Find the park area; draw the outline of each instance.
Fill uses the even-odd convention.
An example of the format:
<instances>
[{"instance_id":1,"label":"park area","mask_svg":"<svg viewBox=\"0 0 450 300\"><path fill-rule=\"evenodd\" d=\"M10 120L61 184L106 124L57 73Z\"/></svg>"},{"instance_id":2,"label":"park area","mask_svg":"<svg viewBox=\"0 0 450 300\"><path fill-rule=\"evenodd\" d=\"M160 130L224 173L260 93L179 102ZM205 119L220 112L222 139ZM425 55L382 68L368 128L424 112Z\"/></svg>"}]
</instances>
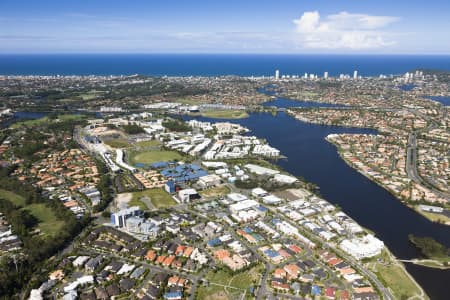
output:
<instances>
[{"instance_id":1,"label":"park area","mask_svg":"<svg viewBox=\"0 0 450 300\"><path fill-rule=\"evenodd\" d=\"M396 299L408 299L412 297L421 297L424 295L421 295L422 291L405 270L402 264L398 262L385 250L378 259L368 263L369 269L374 272L383 284L391 289Z\"/></svg>"},{"instance_id":2,"label":"park area","mask_svg":"<svg viewBox=\"0 0 450 300\"><path fill-rule=\"evenodd\" d=\"M206 274L204 278L207 282L207 283L198 287L196 299L204 299L211 300L220 299L224 300L229 299L251 299L255 298L250 293L250 288L254 286L258 285L263 267L261 264L250 269L233 275L226 270L210 271Z\"/></svg>"},{"instance_id":3,"label":"park area","mask_svg":"<svg viewBox=\"0 0 450 300\"><path fill-rule=\"evenodd\" d=\"M160 147L161 143L159 141L155 140L141 141L134 143L130 143L130 141L123 137L118 137L120 138L104 138L103 141L104 143L113 148L129 148L133 146L134 147L139 149L139 151L136 151L137 153L146 151L144 152L160 151L159 147Z\"/></svg>"},{"instance_id":4,"label":"park area","mask_svg":"<svg viewBox=\"0 0 450 300\"><path fill-rule=\"evenodd\" d=\"M151 150L149 151L148 151L131 152L129 161L130 161L132 165L141 164L151 164L157 162L164 161L168 161L179 160L183 158L182 155L175 151L159 150Z\"/></svg>"},{"instance_id":5,"label":"park area","mask_svg":"<svg viewBox=\"0 0 450 300\"><path fill-rule=\"evenodd\" d=\"M149 189L142 191L131 193L132 195L131 200L128 204L128 206L139 206L143 210L148 210L154 208L158 209L160 208L164 208L172 206L176 204L176 202L171 195L167 193L164 189L160 188L156 188L152 189Z\"/></svg>"},{"instance_id":6,"label":"park area","mask_svg":"<svg viewBox=\"0 0 450 300\"><path fill-rule=\"evenodd\" d=\"M34 126L47 124L52 123L59 121L60 122L81 120L87 117L81 114L62 114L64 115L59 115L56 117L52 119L47 116L41 118L35 119L26 120L17 122L12 125L11 126L12 129L16 129L21 127L23 126L30 127Z\"/></svg>"},{"instance_id":7,"label":"park area","mask_svg":"<svg viewBox=\"0 0 450 300\"><path fill-rule=\"evenodd\" d=\"M162 143L157 140L149 140L147 141L141 141L136 143L136 147L137 146L141 148L157 147L161 145L161 144Z\"/></svg>"},{"instance_id":8,"label":"park area","mask_svg":"<svg viewBox=\"0 0 450 300\"><path fill-rule=\"evenodd\" d=\"M127 148L131 146L129 142L125 139L109 139L111 140L105 139L103 142L109 146L113 148Z\"/></svg>"},{"instance_id":9,"label":"park area","mask_svg":"<svg viewBox=\"0 0 450 300\"><path fill-rule=\"evenodd\" d=\"M14 193L10 191L0 189L0 197L7 200L11 202L16 206L23 210L26 210L38 220L37 229L39 229L42 234L50 236L54 236L63 228L64 222L60 220L58 220L51 208L42 203L25 204L25 199L21 196Z\"/></svg>"},{"instance_id":10,"label":"park area","mask_svg":"<svg viewBox=\"0 0 450 300\"><path fill-rule=\"evenodd\" d=\"M208 199L214 199L216 198L225 196L230 193L230 189L228 186L224 185L220 186L219 186L200 191L199 193L203 198Z\"/></svg>"},{"instance_id":11,"label":"park area","mask_svg":"<svg viewBox=\"0 0 450 300\"><path fill-rule=\"evenodd\" d=\"M246 118L249 116L247 112L243 110L207 110L200 112L203 117L215 118L220 119L239 119Z\"/></svg>"}]
</instances>

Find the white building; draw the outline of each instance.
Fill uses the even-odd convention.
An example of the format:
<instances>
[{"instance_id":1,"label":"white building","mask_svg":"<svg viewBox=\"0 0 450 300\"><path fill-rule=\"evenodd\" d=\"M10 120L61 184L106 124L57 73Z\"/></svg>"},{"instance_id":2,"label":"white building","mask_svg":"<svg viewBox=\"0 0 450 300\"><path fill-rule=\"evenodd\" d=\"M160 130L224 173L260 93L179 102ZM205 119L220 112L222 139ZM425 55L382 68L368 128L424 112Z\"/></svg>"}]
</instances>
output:
<instances>
[{"instance_id":1,"label":"white building","mask_svg":"<svg viewBox=\"0 0 450 300\"><path fill-rule=\"evenodd\" d=\"M280 74L279 70L275 70L275 80L279 80Z\"/></svg>"},{"instance_id":2,"label":"white building","mask_svg":"<svg viewBox=\"0 0 450 300\"><path fill-rule=\"evenodd\" d=\"M229 206L230 211L236 213L240 211L249 209L255 207L259 206L259 204L257 201L248 199L240 202L238 202Z\"/></svg>"},{"instance_id":3,"label":"white building","mask_svg":"<svg viewBox=\"0 0 450 300\"><path fill-rule=\"evenodd\" d=\"M277 170L267 168L252 164L246 164L244 167L246 168L251 172L258 175L273 175L281 173Z\"/></svg>"},{"instance_id":4,"label":"white building","mask_svg":"<svg viewBox=\"0 0 450 300\"><path fill-rule=\"evenodd\" d=\"M155 224L151 222L145 220L144 218L140 217L131 217L126 220L126 228L128 232L147 235L152 238L156 237L159 231L159 227Z\"/></svg>"},{"instance_id":5,"label":"white building","mask_svg":"<svg viewBox=\"0 0 450 300\"><path fill-rule=\"evenodd\" d=\"M223 162L207 162L203 161L202 164L204 166L207 168L216 169L222 168L226 168L227 167L227 163Z\"/></svg>"},{"instance_id":6,"label":"white building","mask_svg":"<svg viewBox=\"0 0 450 300\"><path fill-rule=\"evenodd\" d=\"M141 216L143 213L138 206L133 206L126 209L121 210L115 213L111 214L111 220L112 224L120 228L125 227L126 225L126 220L134 216Z\"/></svg>"},{"instance_id":7,"label":"white building","mask_svg":"<svg viewBox=\"0 0 450 300\"><path fill-rule=\"evenodd\" d=\"M220 184L221 183L221 179L218 175L212 174L208 174L210 175L203 176L199 178L198 183L202 188L207 188L214 187Z\"/></svg>"},{"instance_id":8,"label":"white building","mask_svg":"<svg viewBox=\"0 0 450 300\"><path fill-rule=\"evenodd\" d=\"M419 207L422 211L436 213L441 213L445 210L441 207L425 205L419 205Z\"/></svg>"},{"instance_id":9,"label":"white building","mask_svg":"<svg viewBox=\"0 0 450 300\"><path fill-rule=\"evenodd\" d=\"M251 192L254 197L263 197L268 195L268 192L265 190L259 187L252 189L252 191Z\"/></svg>"},{"instance_id":10,"label":"white building","mask_svg":"<svg viewBox=\"0 0 450 300\"><path fill-rule=\"evenodd\" d=\"M190 127L194 128L198 128L204 131L210 131L214 129L211 124L210 122L203 122L196 120L191 120L187 122Z\"/></svg>"},{"instance_id":11,"label":"white building","mask_svg":"<svg viewBox=\"0 0 450 300\"><path fill-rule=\"evenodd\" d=\"M280 151L277 149L266 144L264 145L255 145L255 146L252 151L252 153L256 155L260 155L268 157L276 157L280 155Z\"/></svg>"},{"instance_id":12,"label":"white building","mask_svg":"<svg viewBox=\"0 0 450 300\"><path fill-rule=\"evenodd\" d=\"M219 122L212 125L216 128L218 134L220 135L225 134L236 134L249 131L248 129L238 124L234 124L229 122Z\"/></svg>"},{"instance_id":13,"label":"white building","mask_svg":"<svg viewBox=\"0 0 450 300\"><path fill-rule=\"evenodd\" d=\"M100 112L123 112L123 109L120 107L111 107L103 106L100 108Z\"/></svg>"},{"instance_id":14,"label":"white building","mask_svg":"<svg viewBox=\"0 0 450 300\"><path fill-rule=\"evenodd\" d=\"M244 195L237 193L231 193L227 195L227 199L229 199L231 201L235 202L239 202L247 200L248 198Z\"/></svg>"},{"instance_id":15,"label":"white building","mask_svg":"<svg viewBox=\"0 0 450 300\"><path fill-rule=\"evenodd\" d=\"M372 257L380 254L384 247L384 243L371 234L367 234L365 237L361 238L346 239L342 241L339 245L340 248L347 253L359 260L365 258Z\"/></svg>"},{"instance_id":16,"label":"white building","mask_svg":"<svg viewBox=\"0 0 450 300\"><path fill-rule=\"evenodd\" d=\"M292 176L281 174L277 174L274 176L274 180L278 182L288 184L292 184L298 181L298 179Z\"/></svg>"},{"instance_id":17,"label":"white building","mask_svg":"<svg viewBox=\"0 0 450 300\"><path fill-rule=\"evenodd\" d=\"M281 199L278 197L272 194L270 194L268 195L263 197L263 202L267 204L272 204L270 205L276 204L281 202Z\"/></svg>"},{"instance_id":18,"label":"white building","mask_svg":"<svg viewBox=\"0 0 450 300\"><path fill-rule=\"evenodd\" d=\"M195 199L201 198L200 197L195 189L189 188L191 189L184 189L179 191L178 194L178 198L180 199L181 203L188 203Z\"/></svg>"},{"instance_id":19,"label":"white building","mask_svg":"<svg viewBox=\"0 0 450 300\"><path fill-rule=\"evenodd\" d=\"M64 292L68 292L76 290L79 285L92 284L94 283L94 277L90 275L86 275L88 276L84 276L80 277L75 281L68 285L69 286L64 287Z\"/></svg>"}]
</instances>

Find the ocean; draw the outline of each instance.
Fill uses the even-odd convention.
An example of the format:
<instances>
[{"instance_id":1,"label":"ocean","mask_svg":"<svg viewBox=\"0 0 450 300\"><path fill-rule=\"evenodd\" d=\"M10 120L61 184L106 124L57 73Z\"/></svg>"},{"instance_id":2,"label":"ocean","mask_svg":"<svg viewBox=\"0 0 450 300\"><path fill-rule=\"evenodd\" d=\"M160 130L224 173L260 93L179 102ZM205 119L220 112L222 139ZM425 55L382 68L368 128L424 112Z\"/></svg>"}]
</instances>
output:
<instances>
[{"instance_id":1,"label":"ocean","mask_svg":"<svg viewBox=\"0 0 450 300\"><path fill-rule=\"evenodd\" d=\"M450 71L450 55L307 55L275 55L231 54L32 54L0 54L0 75L126 75L139 74L157 76L218 76L225 75L254 76L272 76L276 69L280 69L280 74L299 75L306 73L312 73L322 76L326 70L330 76L337 76L341 74L351 74L357 69L360 76L372 76L396 74L400 74L417 69L428 69Z\"/></svg>"}]
</instances>

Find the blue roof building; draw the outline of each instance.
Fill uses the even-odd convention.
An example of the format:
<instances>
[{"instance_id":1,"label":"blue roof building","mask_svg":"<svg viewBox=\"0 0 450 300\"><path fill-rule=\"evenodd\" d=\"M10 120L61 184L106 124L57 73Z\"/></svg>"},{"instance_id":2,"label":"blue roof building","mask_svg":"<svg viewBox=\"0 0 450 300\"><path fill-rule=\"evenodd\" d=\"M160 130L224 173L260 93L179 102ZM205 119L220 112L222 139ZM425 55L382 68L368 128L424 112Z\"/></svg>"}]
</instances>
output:
<instances>
[{"instance_id":1,"label":"blue roof building","mask_svg":"<svg viewBox=\"0 0 450 300\"><path fill-rule=\"evenodd\" d=\"M182 293L180 292L169 292L164 295L164 298L170 300L181 299L182 297Z\"/></svg>"},{"instance_id":2,"label":"blue roof building","mask_svg":"<svg viewBox=\"0 0 450 300\"><path fill-rule=\"evenodd\" d=\"M315 285L312 285L311 289L311 293L312 295L317 296L321 294L321 290L319 286Z\"/></svg>"},{"instance_id":3,"label":"blue roof building","mask_svg":"<svg viewBox=\"0 0 450 300\"><path fill-rule=\"evenodd\" d=\"M208 172L204 170L200 167L198 165L192 164L186 164L184 165L179 165L175 167L169 167L162 170L161 173L164 177L168 178L172 178L175 182L181 182L197 180L200 177L208 175Z\"/></svg>"}]
</instances>

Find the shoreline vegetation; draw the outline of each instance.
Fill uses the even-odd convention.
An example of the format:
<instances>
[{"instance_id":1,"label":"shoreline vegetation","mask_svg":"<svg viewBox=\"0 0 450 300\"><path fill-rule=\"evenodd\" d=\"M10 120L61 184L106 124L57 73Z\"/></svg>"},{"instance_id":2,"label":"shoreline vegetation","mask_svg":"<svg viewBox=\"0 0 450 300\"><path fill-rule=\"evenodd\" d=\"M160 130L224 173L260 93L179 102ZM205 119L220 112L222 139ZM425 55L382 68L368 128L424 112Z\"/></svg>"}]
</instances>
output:
<instances>
[{"instance_id":1,"label":"shoreline vegetation","mask_svg":"<svg viewBox=\"0 0 450 300\"><path fill-rule=\"evenodd\" d=\"M408 237L409 241L419 250L423 257L424 258L413 259L405 262L409 262L420 265L433 268L446 269L450 269L450 248L446 248L446 247L430 237L421 237L410 234Z\"/></svg>"},{"instance_id":2,"label":"shoreline vegetation","mask_svg":"<svg viewBox=\"0 0 450 300\"><path fill-rule=\"evenodd\" d=\"M408 299L418 297L421 299L430 299L423 289L407 271L404 264L404 260L397 259L386 246L382 253L376 257L368 260L365 264L366 268L373 272L382 283L388 288L389 288L397 299Z\"/></svg>"}]
</instances>

